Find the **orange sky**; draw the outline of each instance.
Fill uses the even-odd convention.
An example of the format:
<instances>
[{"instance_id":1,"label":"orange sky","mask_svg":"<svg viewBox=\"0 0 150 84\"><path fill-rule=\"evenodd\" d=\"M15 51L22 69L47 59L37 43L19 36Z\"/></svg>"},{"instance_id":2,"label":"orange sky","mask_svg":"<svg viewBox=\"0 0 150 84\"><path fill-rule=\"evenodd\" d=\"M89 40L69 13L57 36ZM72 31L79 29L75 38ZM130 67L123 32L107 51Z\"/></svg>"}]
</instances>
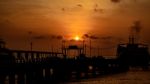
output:
<instances>
[{"instance_id":1,"label":"orange sky","mask_svg":"<svg viewBox=\"0 0 150 84\"><path fill-rule=\"evenodd\" d=\"M19 49L28 49L29 47L29 43L30 37L28 32L32 30L32 36L45 36L46 38L36 40L34 39L35 50L47 50L51 48L47 47L51 44L52 44L52 40L48 39L48 37L50 37L53 35L61 35L65 37L66 38L73 38L77 35L81 37L84 34L88 34L95 35L99 37L110 36L117 38L120 38L126 41L127 40L130 27L134 21L139 20L141 21L142 25L141 38L142 42L144 42L150 44L150 39L148 35L149 35L150 31L150 23L149 25L150 19L150 0L35 0L1 0L0 3L0 37L4 39L7 43L8 48ZM106 42L102 43L101 43L104 47ZM113 44L116 45L116 43Z\"/></svg>"}]
</instances>

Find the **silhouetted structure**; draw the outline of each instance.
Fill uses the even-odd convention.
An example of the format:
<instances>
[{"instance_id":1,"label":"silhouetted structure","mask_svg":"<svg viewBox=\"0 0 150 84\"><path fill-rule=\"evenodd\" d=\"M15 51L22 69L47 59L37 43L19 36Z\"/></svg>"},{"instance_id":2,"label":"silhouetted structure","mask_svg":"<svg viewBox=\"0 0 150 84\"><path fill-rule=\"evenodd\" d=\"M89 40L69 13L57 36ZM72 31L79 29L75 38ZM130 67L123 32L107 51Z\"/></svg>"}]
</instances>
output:
<instances>
[{"instance_id":1,"label":"silhouetted structure","mask_svg":"<svg viewBox=\"0 0 150 84\"><path fill-rule=\"evenodd\" d=\"M11 50L6 48L5 46L5 42L1 40L0 41L0 84L5 84L5 82L9 82L9 84L16 84L14 83L21 84L39 84L43 83L44 84L48 84L52 83L52 84L64 81L67 81L71 79L77 79L95 77L101 75L118 73L126 71L131 67L139 66L144 68L145 69L149 67L150 57L148 50L148 46L143 44L135 43L134 40L134 36L136 35L131 35L129 38L129 43L125 44L119 44L117 50L117 58L111 59L107 59L102 56L88 57L85 54L85 45L83 40L83 46L82 44L79 48L77 45L73 45L65 46L65 42L62 46L62 51L61 53L57 52L46 52L36 51L30 50L32 51L18 50ZM72 49L77 50L78 54L76 57L71 58L67 57L67 52Z\"/></svg>"},{"instance_id":2,"label":"silhouetted structure","mask_svg":"<svg viewBox=\"0 0 150 84\"><path fill-rule=\"evenodd\" d=\"M129 43L127 44L119 44L118 47L117 51L118 57L118 59L126 65L129 66L144 66L142 67L147 66L148 66L149 62L149 57L148 46L143 44L133 44L135 43L131 44Z\"/></svg>"},{"instance_id":3,"label":"silhouetted structure","mask_svg":"<svg viewBox=\"0 0 150 84\"><path fill-rule=\"evenodd\" d=\"M140 21L135 21L133 26L131 28L131 32L129 36L129 43L125 44L119 44L117 50L117 54L119 61L120 59L121 64L123 64L127 66L136 66L147 67L149 65L150 57L148 49L148 45L142 44L141 44L137 41L139 41L139 35L141 28Z\"/></svg>"}]
</instances>

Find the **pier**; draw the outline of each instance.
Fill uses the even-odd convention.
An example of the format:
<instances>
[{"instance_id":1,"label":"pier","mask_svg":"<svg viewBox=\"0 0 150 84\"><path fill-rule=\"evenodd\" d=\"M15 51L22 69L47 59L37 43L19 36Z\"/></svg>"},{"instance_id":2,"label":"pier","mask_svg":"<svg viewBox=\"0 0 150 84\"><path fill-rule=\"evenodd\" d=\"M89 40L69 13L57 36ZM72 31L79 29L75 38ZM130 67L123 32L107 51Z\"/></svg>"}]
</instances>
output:
<instances>
[{"instance_id":1,"label":"pier","mask_svg":"<svg viewBox=\"0 0 150 84\"><path fill-rule=\"evenodd\" d=\"M0 49L0 83L3 84L39 84L43 83L45 84L56 83L60 83L65 81L83 79L96 77L104 75L108 75L118 73L125 72L129 70L130 68L135 67L140 67L144 70L148 70L150 66L150 57L148 52L148 48L146 45L142 46L137 44L122 44L118 45L117 54L118 54L116 58L108 59L102 56L93 56L95 57L87 56L85 54L84 47L79 47L74 45L70 45L66 47L62 48L62 53L56 52L50 52L34 51L16 50L12 50L5 48L4 43L5 42L1 42ZM71 58L68 57L66 53L73 49L77 51L78 51L78 56Z\"/></svg>"}]
</instances>

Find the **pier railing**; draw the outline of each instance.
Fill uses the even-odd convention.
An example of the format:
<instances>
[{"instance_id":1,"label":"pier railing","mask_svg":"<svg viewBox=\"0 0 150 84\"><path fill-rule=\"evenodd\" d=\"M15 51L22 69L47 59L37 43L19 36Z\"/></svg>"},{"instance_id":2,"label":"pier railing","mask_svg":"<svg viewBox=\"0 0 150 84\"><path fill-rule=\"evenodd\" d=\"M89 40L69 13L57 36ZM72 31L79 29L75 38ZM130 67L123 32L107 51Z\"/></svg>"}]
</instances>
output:
<instances>
[{"instance_id":1,"label":"pier railing","mask_svg":"<svg viewBox=\"0 0 150 84\"><path fill-rule=\"evenodd\" d=\"M13 55L16 61L16 63L32 62L39 62L48 58L53 57L63 57L63 54L61 53L56 52L58 53L55 52L48 52L34 51L29 51L17 50L13 50L11 51L12 57Z\"/></svg>"}]
</instances>

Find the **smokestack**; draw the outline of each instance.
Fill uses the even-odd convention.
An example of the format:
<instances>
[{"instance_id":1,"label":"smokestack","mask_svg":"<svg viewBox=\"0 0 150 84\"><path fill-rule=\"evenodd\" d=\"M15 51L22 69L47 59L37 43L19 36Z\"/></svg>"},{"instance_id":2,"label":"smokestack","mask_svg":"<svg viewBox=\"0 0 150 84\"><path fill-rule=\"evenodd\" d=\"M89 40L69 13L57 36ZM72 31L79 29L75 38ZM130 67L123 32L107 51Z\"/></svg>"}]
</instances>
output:
<instances>
[{"instance_id":1,"label":"smokestack","mask_svg":"<svg viewBox=\"0 0 150 84\"><path fill-rule=\"evenodd\" d=\"M131 26L131 29L129 37L129 43L131 44L138 43L140 36L139 38L139 34L141 30L141 22L139 21L135 21L133 24L133 26Z\"/></svg>"}]
</instances>

